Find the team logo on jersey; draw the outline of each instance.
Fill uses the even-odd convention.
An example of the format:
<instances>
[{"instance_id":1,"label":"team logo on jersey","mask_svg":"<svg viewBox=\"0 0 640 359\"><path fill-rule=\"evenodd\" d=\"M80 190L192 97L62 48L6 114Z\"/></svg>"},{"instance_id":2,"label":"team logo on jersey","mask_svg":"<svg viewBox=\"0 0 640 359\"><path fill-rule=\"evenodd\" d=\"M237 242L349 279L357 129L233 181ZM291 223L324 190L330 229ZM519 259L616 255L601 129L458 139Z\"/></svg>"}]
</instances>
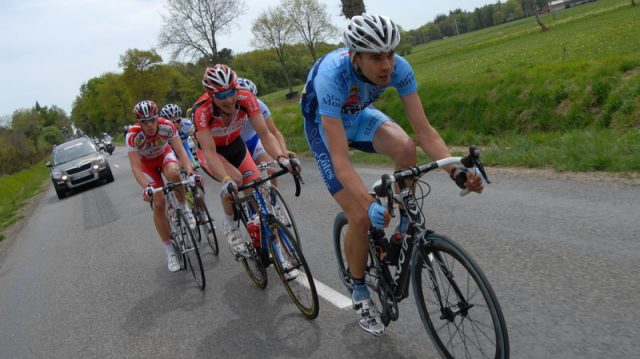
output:
<instances>
[{"instance_id":1,"label":"team logo on jersey","mask_svg":"<svg viewBox=\"0 0 640 359\"><path fill-rule=\"evenodd\" d=\"M359 86L353 85L350 90L349 95L342 107L342 112L350 114L356 113L361 111L364 107L360 105L361 97L359 94Z\"/></svg>"}]
</instances>

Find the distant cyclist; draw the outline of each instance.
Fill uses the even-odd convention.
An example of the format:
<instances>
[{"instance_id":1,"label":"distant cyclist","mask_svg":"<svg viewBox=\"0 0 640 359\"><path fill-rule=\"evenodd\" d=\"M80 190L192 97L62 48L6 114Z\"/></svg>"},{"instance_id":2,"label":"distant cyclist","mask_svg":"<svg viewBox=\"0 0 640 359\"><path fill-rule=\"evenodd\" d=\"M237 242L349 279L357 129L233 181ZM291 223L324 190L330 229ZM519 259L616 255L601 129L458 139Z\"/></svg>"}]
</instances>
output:
<instances>
[{"instance_id":1,"label":"distant cyclist","mask_svg":"<svg viewBox=\"0 0 640 359\"><path fill-rule=\"evenodd\" d=\"M315 158L322 178L329 191L347 216L349 224L345 239L345 252L351 273L353 286L352 299L359 326L373 335L381 335L385 328L371 299L365 280L365 271L368 255L368 231L370 224L378 228L388 225L389 215L385 207L374 201L349 159L349 148L384 154L394 161L396 170L416 165L416 144L398 124L371 105L388 87L397 88L405 113L416 135L418 144L429 157L435 160L450 156L446 144L427 119L417 91L417 84L411 67L405 59L394 52L400 40L399 29L393 21L384 16L363 14L350 20L344 33L344 41L347 47L330 52L315 63L309 73L301 102L306 138ZM458 184L476 192L481 192L483 188L479 176L466 176L465 171L451 166L445 169ZM401 231L406 231L408 220L405 212L401 217Z\"/></svg>"},{"instance_id":2,"label":"distant cyclist","mask_svg":"<svg viewBox=\"0 0 640 359\"><path fill-rule=\"evenodd\" d=\"M195 134L195 127L192 122L192 121L186 118L182 118L182 110L177 104L167 104L160 110L160 117L167 119L173 122L176 127L183 146L189 157L194 167L196 167L197 163L194 158L189 142L191 136Z\"/></svg>"},{"instance_id":3,"label":"distant cyclist","mask_svg":"<svg viewBox=\"0 0 640 359\"><path fill-rule=\"evenodd\" d=\"M128 148L128 156L134 177L143 189L143 201L153 202L153 214L155 227L164 245L168 263L168 267L171 272L180 271L180 266L177 256L171 243L169 225L165 213L165 204L163 192L157 192L150 198L147 189L162 187L164 183L158 169L169 181L176 182L181 181L179 161L181 166L187 171L189 177L193 176L193 170L187 154L177 133L177 129L171 121L159 117L157 105L153 101L145 100L139 102L134 108L133 112L138 123L129 127L126 136L126 144ZM195 220L185 201L185 193L184 188L176 188L176 195L191 227L195 228Z\"/></svg>"}]
</instances>

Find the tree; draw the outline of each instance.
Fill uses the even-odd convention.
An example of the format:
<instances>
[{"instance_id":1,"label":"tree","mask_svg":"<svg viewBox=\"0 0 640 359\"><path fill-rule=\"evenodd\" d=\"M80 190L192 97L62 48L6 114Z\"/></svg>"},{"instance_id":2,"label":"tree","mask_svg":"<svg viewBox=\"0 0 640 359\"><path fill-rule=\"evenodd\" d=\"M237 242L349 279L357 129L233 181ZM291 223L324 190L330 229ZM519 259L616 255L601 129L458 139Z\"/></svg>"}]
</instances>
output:
<instances>
[{"instance_id":1,"label":"tree","mask_svg":"<svg viewBox=\"0 0 640 359\"><path fill-rule=\"evenodd\" d=\"M360 15L366 12L365 6L363 0L341 0L342 9L342 13L347 19L351 19L353 16Z\"/></svg>"},{"instance_id":2,"label":"tree","mask_svg":"<svg viewBox=\"0 0 640 359\"><path fill-rule=\"evenodd\" d=\"M529 14L533 12L537 23L540 27L543 32L547 31L548 27L543 23L540 17L540 9L541 9L548 4L548 0L520 0L521 2L522 8L525 14Z\"/></svg>"},{"instance_id":3,"label":"tree","mask_svg":"<svg viewBox=\"0 0 640 359\"><path fill-rule=\"evenodd\" d=\"M275 50L280 64L283 70L289 91L293 93L293 87L288 70L285 53L286 47L291 39L289 35L293 28L293 24L288 16L284 15L284 10L280 7L275 8L270 8L260 14L253 24L251 30L253 34L252 45L263 49L270 48Z\"/></svg>"},{"instance_id":4,"label":"tree","mask_svg":"<svg viewBox=\"0 0 640 359\"><path fill-rule=\"evenodd\" d=\"M334 37L338 32L337 28L331 23L325 4L321 4L316 0L283 0L282 5L294 28L304 43L305 43L314 62L317 60L317 47L319 43L324 42Z\"/></svg>"},{"instance_id":5,"label":"tree","mask_svg":"<svg viewBox=\"0 0 640 359\"><path fill-rule=\"evenodd\" d=\"M165 89L160 87L165 82L159 67L162 62L162 57L152 50L151 51L134 49L129 49L120 58L119 66L123 69L123 78L127 87L134 98L141 99L153 99L157 100L164 97Z\"/></svg>"},{"instance_id":6,"label":"tree","mask_svg":"<svg viewBox=\"0 0 640 359\"><path fill-rule=\"evenodd\" d=\"M246 6L244 0L166 0L165 6L170 16L163 15L164 26L159 36L159 47L164 48L171 48L173 61L182 54L193 58L204 57L212 64L217 62L219 53L216 35L228 33L232 30L231 25L237 17L245 13Z\"/></svg>"}]
</instances>

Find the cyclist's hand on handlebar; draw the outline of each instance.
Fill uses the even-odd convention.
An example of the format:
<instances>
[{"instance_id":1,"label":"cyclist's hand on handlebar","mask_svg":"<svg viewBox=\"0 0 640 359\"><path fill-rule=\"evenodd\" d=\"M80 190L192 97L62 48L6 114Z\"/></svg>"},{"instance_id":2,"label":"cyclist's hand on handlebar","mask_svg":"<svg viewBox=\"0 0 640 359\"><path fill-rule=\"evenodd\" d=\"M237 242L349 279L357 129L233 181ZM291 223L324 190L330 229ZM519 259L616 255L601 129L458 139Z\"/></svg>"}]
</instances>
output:
<instances>
[{"instance_id":1,"label":"cyclist's hand on handlebar","mask_svg":"<svg viewBox=\"0 0 640 359\"><path fill-rule=\"evenodd\" d=\"M235 182L229 177L225 179L220 190L220 197L223 198L232 193L237 192L237 186Z\"/></svg>"},{"instance_id":2,"label":"cyclist's hand on handlebar","mask_svg":"<svg viewBox=\"0 0 640 359\"><path fill-rule=\"evenodd\" d=\"M386 207L382 205L377 202L372 202L368 208L368 215L371 221L372 226L376 228L383 228L389 225L390 219L390 215Z\"/></svg>"},{"instance_id":3,"label":"cyclist's hand on handlebar","mask_svg":"<svg viewBox=\"0 0 640 359\"><path fill-rule=\"evenodd\" d=\"M484 188L482 177L480 173L474 168L470 169L466 168L456 168L450 175L451 177L461 189L465 189L471 192L481 193Z\"/></svg>"},{"instance_id":4,"label":"cyclist's hand on handlebar","mask_svg":"<svg viewBox=\"0 0 640 359\"><path fill-rule=\"evenodd\" d=\"M201 188L204 190L204 181L202 176L196 173L190 174L188 178L191 183L196 184Z\"/></svg>"},{"instance_id":5,"label":"cyclist's hand on handlebar","mask_svg":"<svg viewBox=\"0 0 640 359\"><path fill-rule=\"evenodd\" d=\"M293 173L293 169L292 165L291 160L283 155L279 155L277 159L278 163L282 166L286 168L287 168L288 171Z\"/></svg>"},{"instance_id":6,"label":"cyclist's hand on handlebar","mask_svg":"<svg viewBox=\"0 0 640 359\"><path fill-rule=\"evenodd\" d=\"M153 194L151 191L153 187L152 186L150 183L148 186L143 189L143 200L147 202L151 202Z\"/></svg>"}]
</instances>

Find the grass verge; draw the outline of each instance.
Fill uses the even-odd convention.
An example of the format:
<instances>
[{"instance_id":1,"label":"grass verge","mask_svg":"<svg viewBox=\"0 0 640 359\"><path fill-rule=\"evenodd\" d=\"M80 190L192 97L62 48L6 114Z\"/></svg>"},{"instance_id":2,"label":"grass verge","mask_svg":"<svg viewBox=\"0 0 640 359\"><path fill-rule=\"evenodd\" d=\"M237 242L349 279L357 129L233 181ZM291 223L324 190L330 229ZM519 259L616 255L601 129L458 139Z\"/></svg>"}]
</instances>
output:
<instances>
[{"instance_id":1,"label":"grass verge","mask_svg":"<svg viewBox=\"0 0 640 359\"><path fill-rule=\"evenodd\" d=\"M38 164L14 174L0 177L0 232L23 217L18 214L19 210L23 207L27 200L44 190L43 184L49 175L50 170L42 164ZM5 238L0 233L0 241Z\"/></svg>"}]
</instances>

